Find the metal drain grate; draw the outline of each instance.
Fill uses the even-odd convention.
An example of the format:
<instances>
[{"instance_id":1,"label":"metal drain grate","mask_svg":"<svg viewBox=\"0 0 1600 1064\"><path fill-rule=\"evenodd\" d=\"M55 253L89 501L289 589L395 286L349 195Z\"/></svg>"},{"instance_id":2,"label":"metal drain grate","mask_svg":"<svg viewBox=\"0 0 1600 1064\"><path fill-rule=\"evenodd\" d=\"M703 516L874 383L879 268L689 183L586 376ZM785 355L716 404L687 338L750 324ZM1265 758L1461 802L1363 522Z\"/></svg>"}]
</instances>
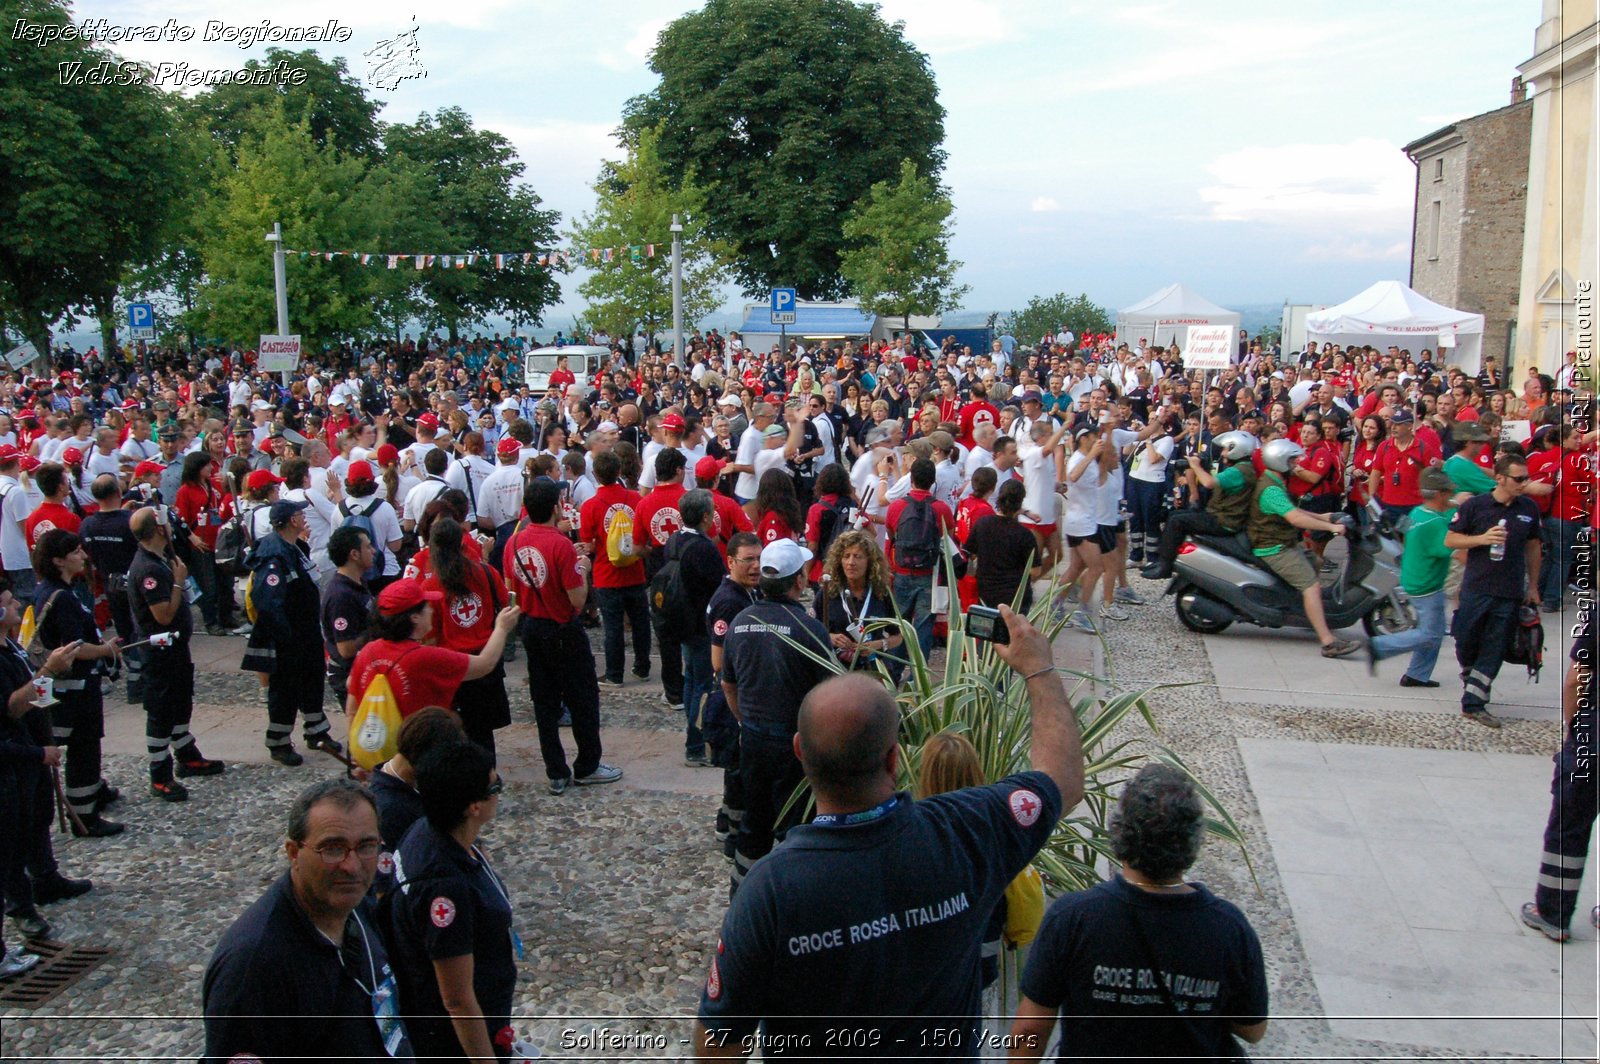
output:
<instances>
[{"instance_id":1,"label":"metal drain grate","mask_svg":"<svg viewBox=\"0 0 1600 1064\"><path fill-rule=\"evenodd\" d=\"M62 991L73 985L106 959L114 951L110 949L77 946L51 941L32 941L25 944L25 951L40 955L41 961L25 974L0 982L0 1006L35 1008L49 1001Z\"/></svg>"}]
</instances>

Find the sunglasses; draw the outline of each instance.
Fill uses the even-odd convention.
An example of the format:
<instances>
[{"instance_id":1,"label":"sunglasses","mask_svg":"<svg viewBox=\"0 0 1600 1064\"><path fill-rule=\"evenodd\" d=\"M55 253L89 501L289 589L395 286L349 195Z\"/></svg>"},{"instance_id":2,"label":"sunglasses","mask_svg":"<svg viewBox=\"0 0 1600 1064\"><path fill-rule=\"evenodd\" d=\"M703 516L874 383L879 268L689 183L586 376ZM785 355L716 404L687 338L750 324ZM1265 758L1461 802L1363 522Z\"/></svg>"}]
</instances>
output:
<instances>
[{"instance_id":1,"label":"sunglasses","mask_svg":"<svg viewBox=\"0 0 1600 1064\"><path fill-rule=\"evenodd\" d=\"M1531 476L1527 474L1519 476L1512 476L1508 474L1501 474L1507 479L1514 483L1520 484L1524 484L1530 481Z\"/></svg>"},{"instance_id":2,"label":"sunglasses","mask_svg":"<svg viewBox=\"0 0 1600 1064\"><path fill-rule=\"evenodd\" d=\"M500 794L504 789L504 779L497 778L486 790L486 797L491 797Z\"/></svg>"}]
</instances>

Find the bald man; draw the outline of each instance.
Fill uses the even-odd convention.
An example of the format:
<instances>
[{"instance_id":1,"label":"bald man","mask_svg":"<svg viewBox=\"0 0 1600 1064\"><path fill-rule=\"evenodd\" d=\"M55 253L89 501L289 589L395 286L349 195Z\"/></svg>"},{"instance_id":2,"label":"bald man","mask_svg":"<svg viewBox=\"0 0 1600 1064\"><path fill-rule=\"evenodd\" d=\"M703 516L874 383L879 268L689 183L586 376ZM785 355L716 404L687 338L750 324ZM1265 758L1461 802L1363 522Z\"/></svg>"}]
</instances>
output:
<instances>
[{"instance_id":1,"label":"bald man","mask_svg":"<svg viewBox=\"0 0 1600 1064\"><path fill-rule=\"evenodd\" d=\"M862 673L834 677L813 688L802 703L793 745L815 796L817 815L811 824L792 828L783 844L752 866L729 908L701 1000L694 1044L699 1060L744 1055L755 1045L757 1025L773 1044L826 1046L829 1033L849 1028L876 1039L858 1054L975 1057L980 1007L980 944L987 921L1008 885L1042 847L1061 814L1083 799L1084 765L1076 723L1045 637L1024 618L1001 606L1011 642L995 649L1026 683L1032 714L1032 772L918 801L897 790L899 708L883 683Z\"/></svg>"}]
</instances>

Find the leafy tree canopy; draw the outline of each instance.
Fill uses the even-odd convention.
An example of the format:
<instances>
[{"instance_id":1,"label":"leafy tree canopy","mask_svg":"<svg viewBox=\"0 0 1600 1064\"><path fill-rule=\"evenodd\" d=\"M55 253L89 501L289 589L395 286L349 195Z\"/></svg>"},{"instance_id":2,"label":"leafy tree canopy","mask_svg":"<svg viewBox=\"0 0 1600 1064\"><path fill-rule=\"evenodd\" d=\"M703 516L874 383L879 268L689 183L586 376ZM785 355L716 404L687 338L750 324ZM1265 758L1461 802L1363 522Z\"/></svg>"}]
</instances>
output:
<instances>
[{"instance_id":1,"label":"leafy tree canopy","mask_svg":"<svg viewBox=\"0 0 1600 1064\"><path fill-rule=\"evenodd\" d=\"M1063 325L1080 337L1087 333L1110 333L1114 331L1114 322L1107 309L1091 301L1085 293L1072 298L1062 292L1049 296L1034 296L1021 311L1013 311L1003 319L1002 327L1021 342L1027 344L1036 344L1047 334L1056 332Z\"/></svg>"},{"instance_id":2,"label":"leafy tree canopy","mask_svg":"<svg viewBox=\"0 0 1600 1064\"><path fill-rule=\"evenodd\" d=\"M863 308L877 315L905 317L908 329L910 314L931 315L957 307L969 288L954 281L961 264L949 255L951 200L933 180L919 175L910 159L902 161L898 183L877 182L844 222L843 235L855 245L842 258L841 271Z\"/></svg>"},{"instance_id":3,"label":"leafy tree canopy","mask_svg":"<svg viewBox=\"0 0 1600 1064\"><path fill-rule=\"evenodd\" d=\"M660 129L659 153L668 174L697 173L706 193L708 233L736 249L735 278L751 294L778 285L794 285L803 298L837 298L848 289L841 271L844 217L876 182L896 179L901 161L909 158L921 176L935 178L943 168L943 110L926 56L904 38L902 23L886 24L873 6L842 0L710 0L702 10L679 17L662 32L649 63L662 80L653 91L628 102L624 118L624 133L635 138L642 129Z\"/></svg>"},{"instance_id":4,"label":"leafy tree canopy","mask_svg":"<svg viewBox=\"0 0 1600 1064\"><path fill-rule=\"evenodd\" d=\"M283 106L291 119L306 117L311 135L318 145L332 144L341 151L367 157L376 156L381 148L380 125L376 117L383 104L367 96L363 85L349 74L344 58L325 59L312 49L297 51L268 47L265 58L247 61L245 69L274 69L280 62L306 72L305 81L299 84L280 83L261 85L232 82L214 85L195 98L213 135L233 154L250 126L251 112Z\"/></svg>"}]
</instances>

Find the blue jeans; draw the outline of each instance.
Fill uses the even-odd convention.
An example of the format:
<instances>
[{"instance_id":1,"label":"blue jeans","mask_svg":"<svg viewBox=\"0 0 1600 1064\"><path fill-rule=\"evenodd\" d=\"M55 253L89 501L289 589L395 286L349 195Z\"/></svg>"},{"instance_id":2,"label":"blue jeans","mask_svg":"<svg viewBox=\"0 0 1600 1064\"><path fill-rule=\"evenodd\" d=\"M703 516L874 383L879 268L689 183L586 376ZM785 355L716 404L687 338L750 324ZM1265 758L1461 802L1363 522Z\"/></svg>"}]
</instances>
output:
<instances>
[{"instance_id":1,"label":"blue jeans","mask_svg":"<svg viewBox=\"0 0 1600 1064\"><path fill-rule=\"evenodd\" d=\"M632 630L635 666L648 670L651 645L651 621L645 585L621 588L594 588L595 594L604 629L605 678L621 683L623 679L625 660L625 643L624 616L628 619Z\"/></svg>"},{"instance_id":2,"label":"blue jeans","mask_svg":"<svg viewBox=\"0 0 1600 1064\"><path fill-rule=\"evenodd\" d=\"M1593 550L1591 537L1583 534L1587 531L1581 523L1548 516L1543 519L1541 536L1543 552L1540 573L1540 592L1542 604L1547 607L1559 607L1563 598L1569 570L1581 559L1589 561Z\"/></svg>"},{"instance_id":3,"label":"blue jeans","mask_svg":"<svg viewBox=\"0 0 1600 1064\"><path fill-rule=\"evenodd\" d=\"M915 575L896 573L893 579L892 591L895 604L902 618L912 622L924 660L931 651L934 625L931 603L932 573Z\"/></svg>"},{"instance_id":4,"label":"blue jeans","mask_svg":"<svg viewBox=\"0 0 1600 1064\"><path fill-rule=\"evenodd\" d=\"M1445 631L1446 596L1443 589L1430 594L1412 597L1410 601L1417 613L1417 626L1411 629L1397 634L1373 636L1370 643L1374 656L1380 659L1392 657L1410 650L1412 656L1404 674L1412 679L1425 682L1431 680Z\"/></svg>"},{"instance_id":5,"label":"blue jeans","mask_svg":"<svg viewBox=\"0 0 1600 1064\"><path fill-rule=\"evenodd\" d=\"M681 641L684 682L684 706L686 717L686 741L685 750L687 756L700 756L705 754L705 743L701 732L699 719L703 701L711 692L712 676L709 633L693 637Z\"/></svg>"}]
</instances>

